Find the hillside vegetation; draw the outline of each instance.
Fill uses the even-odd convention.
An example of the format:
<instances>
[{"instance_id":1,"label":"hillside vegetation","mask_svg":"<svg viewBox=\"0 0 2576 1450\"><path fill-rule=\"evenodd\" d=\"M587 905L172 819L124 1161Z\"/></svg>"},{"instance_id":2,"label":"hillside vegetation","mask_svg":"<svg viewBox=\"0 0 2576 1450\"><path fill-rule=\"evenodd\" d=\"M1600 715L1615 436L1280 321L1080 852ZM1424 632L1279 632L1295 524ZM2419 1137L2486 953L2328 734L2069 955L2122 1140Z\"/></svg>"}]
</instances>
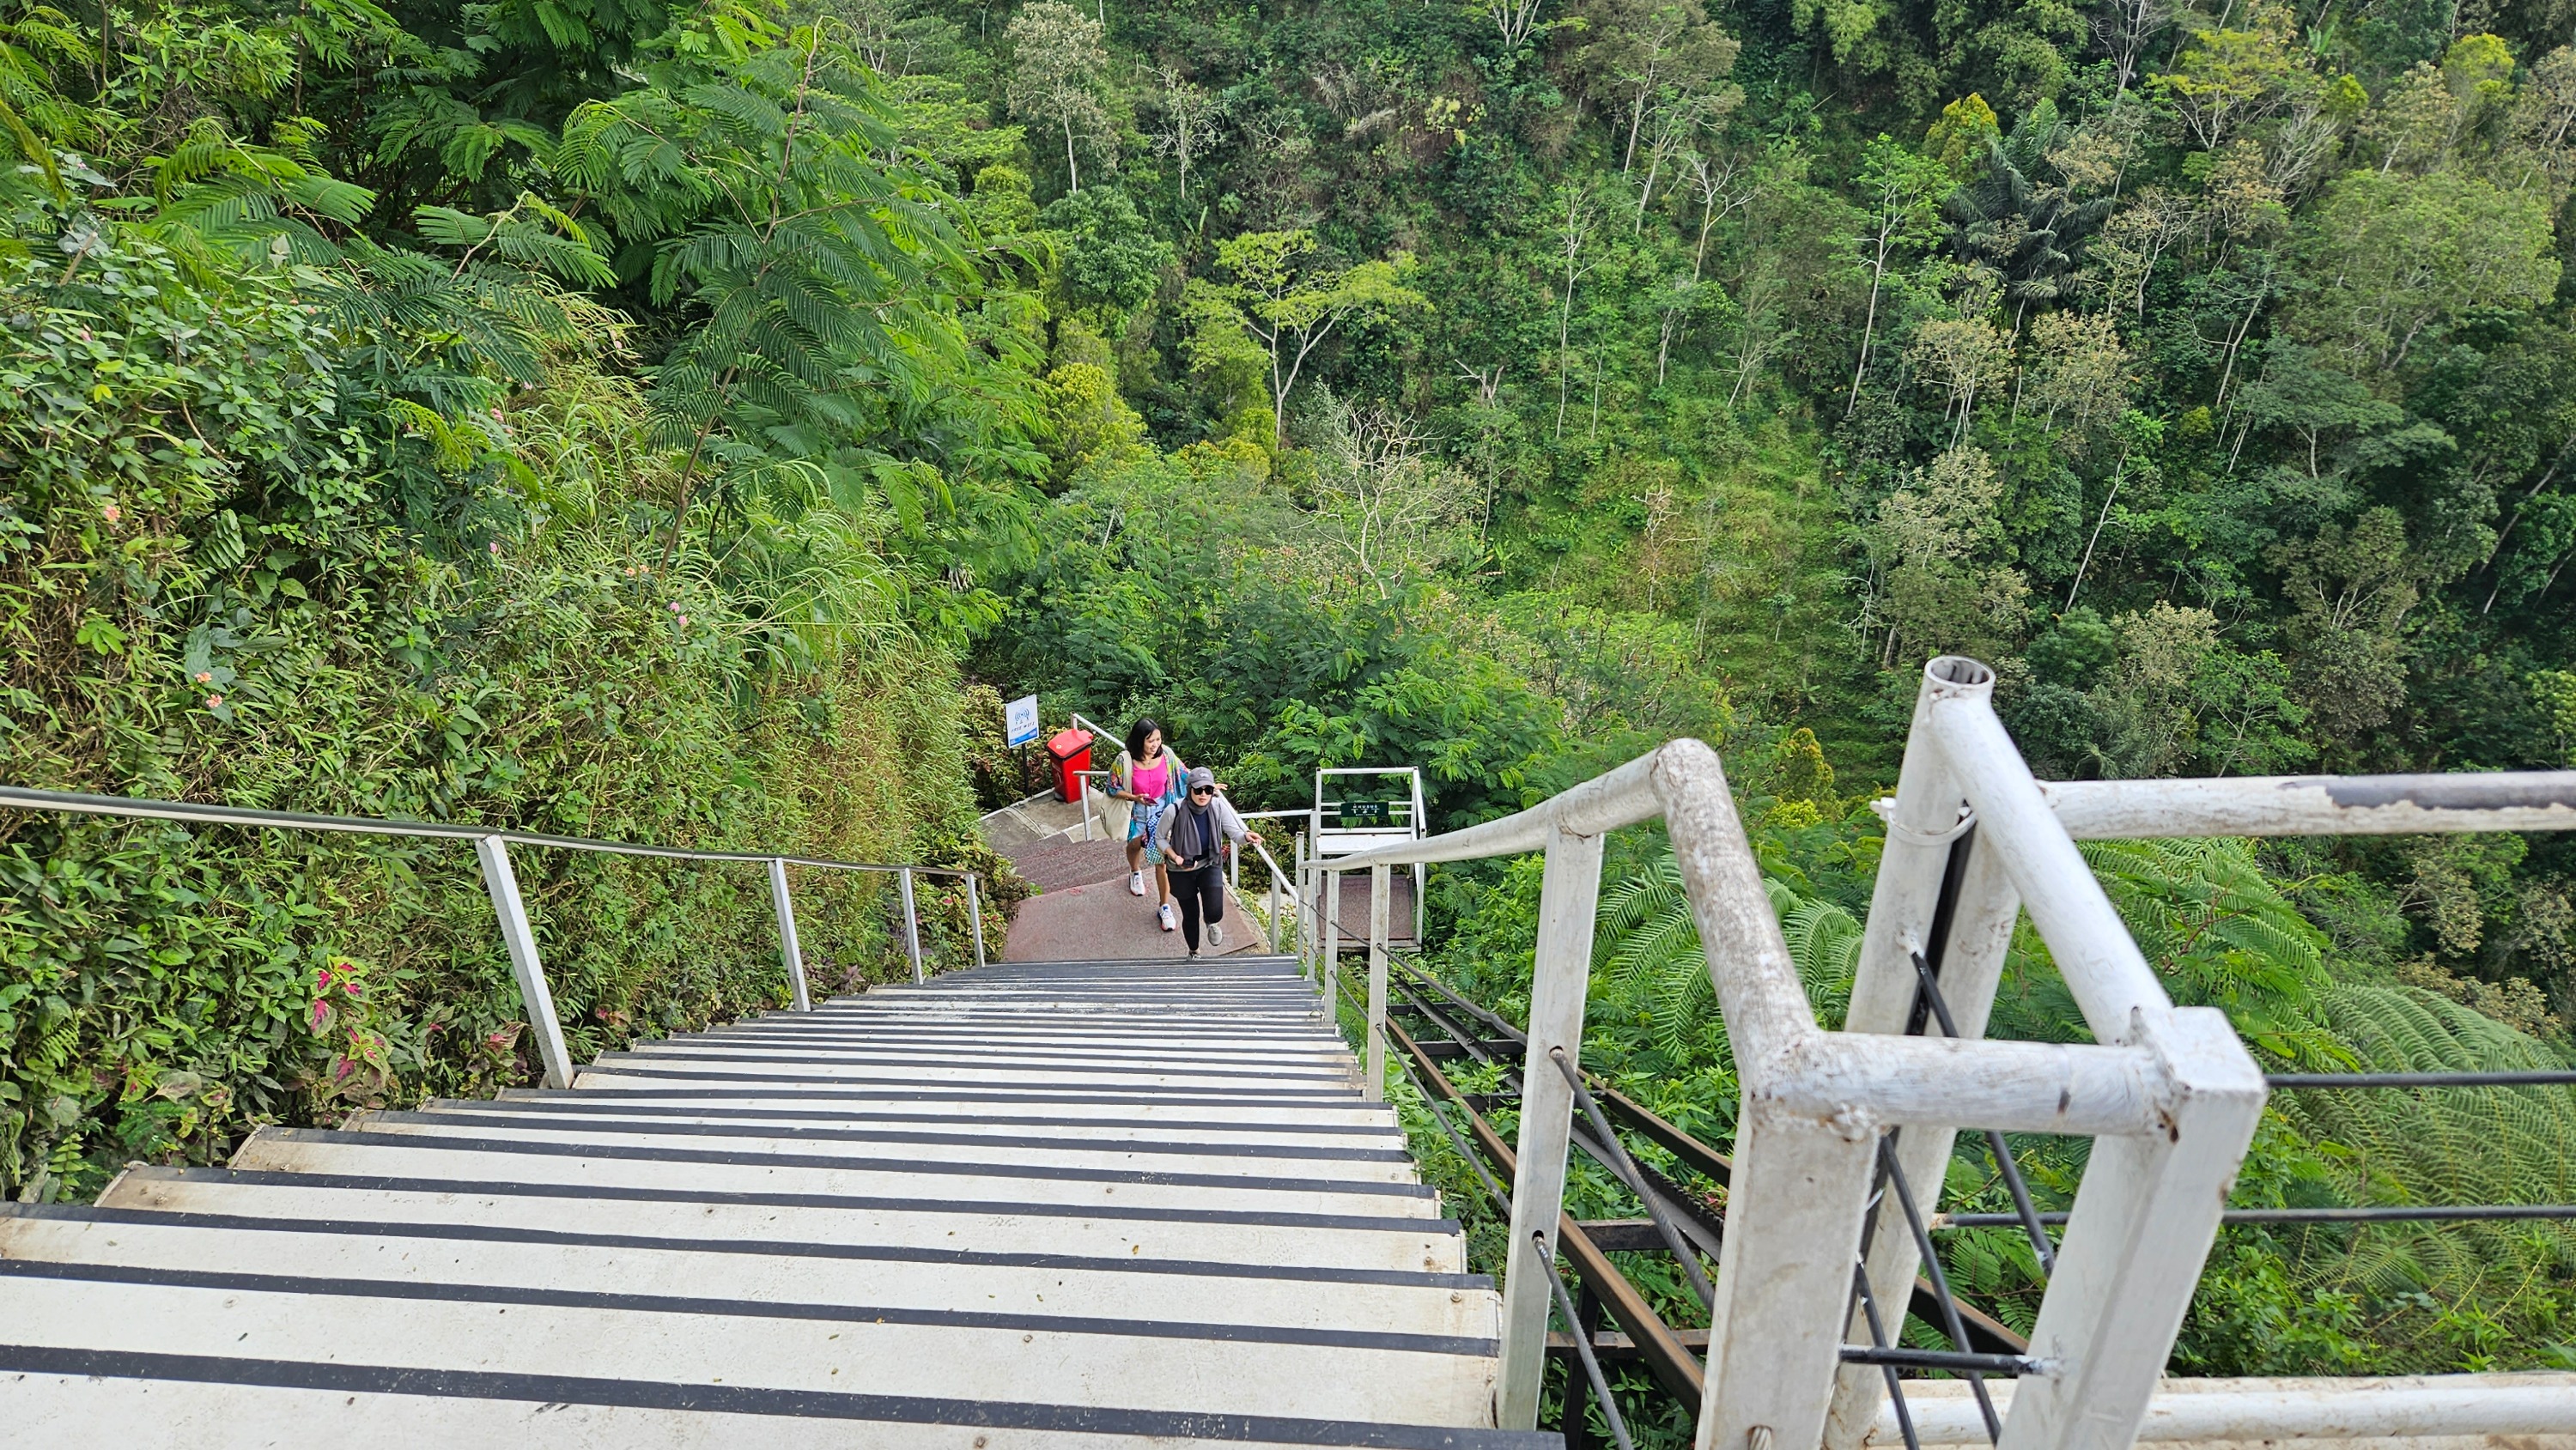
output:
<instances>
[{"instance_id":1,"label":"hillside vegetation","mask_svg":"<svg viewBox=\"0 0 2576 1450\"><path fill-rule=\"evenodd\" d=\"M2551 5L1999 0L1305 0L1292 4L930 0L0 3L0 320L0 775L15 783L860 857L982 862L970 817L1021 788L987 686L1115 721L1150 710L1251 805L1299 803L1317 765L1420 764L1441 825L1506 812L1676 734L1723 749L1821 1013L1836 1019L1920 663L1951 650L1996 666L1999 707L2037 770L2052 777L2546 767L2576 763L2576 330L2563 289L2576 150L2576 53ZM214 1161L251 1125L526 1079L532 1061L472 867L455 849L14 817L0 824L0 1188L34 1198L89 1192L126 1158ZM2576 1009L2576 860L2557 838L2475 837L2106 848L2094 861L2179 999L2223 1006L2271 1063L2324 1069L2565 1062ZM2280 1373L2569 1364L2576 1239L2535 1226L2228 1233L2179 1352L2194 1372ZM523 864L580 1051L781 998L760 884L743 871L539 856ZM2576 1093L2281 1100L2239 1190L2245 1203L2567 1201ZM1650 836L1617 846L1592 1056L1695 1129L1727 1137L1733 1070L1667 862ZM1435 878L1436 962L1506 1010L1524 995L1536 876L1516 865ZM813 883L814 952L863 977L886 940L878 894ZM2017 948L1996 1030L2059 1039L2082 1030L2040 946ZM2037 1304L2026 1245L1960 1234L1955 1276L2007 1320ZM2072 1192L2080 1148L2017 1143L2043 1197ZM1999 1192L1962 1156L1961 1194Z\"/></svg>"}]
</instances>

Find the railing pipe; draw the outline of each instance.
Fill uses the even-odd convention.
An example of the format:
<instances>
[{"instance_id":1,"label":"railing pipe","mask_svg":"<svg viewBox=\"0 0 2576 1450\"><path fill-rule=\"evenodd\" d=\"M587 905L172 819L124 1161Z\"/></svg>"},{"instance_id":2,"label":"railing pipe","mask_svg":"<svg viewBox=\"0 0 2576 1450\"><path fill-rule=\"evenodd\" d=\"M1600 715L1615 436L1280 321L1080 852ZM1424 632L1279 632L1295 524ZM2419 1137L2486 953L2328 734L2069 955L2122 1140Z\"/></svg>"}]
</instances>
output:
<instances>
[{"instance_id":1,"label":"railing pipe","mask_svg":"<svg viewBox=\"0 0 2576 1450\"><path fill-rule=\"evenodd\" d=\"M2043 783L2039 788L2067 833L2078 840L2232 836L2284 836L2576 830L2576 770L2329 777L2248 777Z\"/></svg>"},{"instance_id":2,"label":"railing pipe","mask_svg":"<svg viewBox=\"0 0 2576 1450\"><path fill-rule=\"evenodd\" d=\"M2169 1011L2169 1000L2118 912L2041 793L1990 706L1991 671L1973 661L1945 657L1929 668L1948 666L1983 677L1955 683L1989 685L1989 691L1946 693L1932 700L1926 713L1947 765L1977 813L1981 849L1995 849L2060 967L2061 975L2099 1041L2128 1042L2139 1032L2139 1017Z\"/></svg>"},{"instance_id":3,"label":"railing pipe","mask_svg":"<svg viewBox=\"0 0 2576 1450\"><path fill-rule=\"evenodd\" d=\"M1914 962L1918 952L1935 964L1960 1038L1981 1039L2020 908L2020 898L1994 850L1980 846L1926 722L1933 701L1960 692L1990 692L1991 685L1960 685L1927 669L1919 693L1865 935L1861 964L1843 1029L1848 1033L1902 1034L1925 1026ZM1826 1450L1853 1450L1868 1433L1886 1392L1883 1374L1848 1362L1840 1368L1825 1437ZM1907 1182L1918 1186L1913 1210L1926 1216L1937 1210L1955 1135L1950 1124L1922 1124L1899 1133L1895 1151ZM1870 1283L1896 1285L1913 1282L1921 1265L1914 1236L1891 1232L1883 1218L1863 1264ZM1867 1344L1867 1326L1848 1324L1846 1342Z\"/></svg>"},{"instance_id":4,"label":"railing pipe","mask_svg":"<svg viewBox=\"0 0 2576 1450\"><path fill-rule=\"evenodd\" d=\"M2354 1378L2168 1380L2161 1382L2138 1431L2138 1443L2226 1444L2278 1441L2374 1442L2481 1437L2563 1436L2576 1421L2576 1374L2541 1372ZM1966 1397L1918 1393L1932 1386L1917 1385L1912 1406L1920 1439L1926 1445L1986 1445L1986 1436L1977 1409ZM1882 1412L1867 1443L1887 1446L1899 1439L1892 1417ZM1998 1403L2009 1409L2017 1387L2002 1383L1992 1387Z\"/></svg>"},{"instance_id":5,"label":"railing pipe","mask_svg":"<svg viewBox=\"0 0 2576 1450\"><path fill-rule=\"evenodd\" d=\"M973 944L975 965L979 968L986 966L986 945L980 910L980 879L973 873L968 873L965 877L970 928Z\"/></svg>"},{"instance_id":6,"label":"railing pipe","mask_svg":"<svg viewBox=\"0 0 2576 1450\"><path fill-rule=\"evenodd\" d=\"M767 853L666 847L609 840L491 829L485 826L257 810L245 808L94 795L0 786L0 808L161 820L185 823L479 842L490 837L509 845L526 845L597 853L682 860L762 864L776 858L793 865L830 869L881 872L917 870L930 875L961 875L963 868L911 867Z\"/></svg>"},{"instance_id":7,"label":"railing pipe","mask_svg":"<svg viewBox=\"0 0 2576 1450\"><path fill-rule=\"evenodd\" d=\"M530 924L502 836L488 835L474 839L478 858L531 1026L535 1031L547 1087L562 1089L572 1087L573 1067Z\"/></svg>"},{"instance_id":8,"label":"railing pipe","mask_svg":"<svg viewBox=\"0 0 2576 1450\"><path fill-rule=\"evenodd\" d=\"M1353 869L1380 864L1440 863L1546 850L1552 829L1580 835L1595 835L1653 818L1661 807L1648 782L1667 747L1640 757L1525 811L1450 833L1333 856L1336 868Z\"/></svg>"},{"instance_id":9,"label":"railing pipe","mask_svg":"<svg viewBox=\"0 0 2576 1450\"><path fill-rule=\"evenodd\" d=\"M1368 952L1368 979L1365 1098L1370 1101L1383 1101L1385 1094L1386 1049L1385 1029L1388 992L1388 953L1390 906L1390 867L1381 864L1371 868L1370 934Z\"/></svg>"},{"instance_id":10,"label":"railing pipe","mask_svg":"<svg viewBox=\"0 0 2576 1450\"><path fill-rule=\"evenodd\" d=\"M1341 891L1343 872L1338 869L1330 869L1325 890L1327 920L1321 934L1323 953L1321 983L1323 1000L1328 1017L1337 1019L1339 1010L1338 983L1338 965L1341 937Z\"/></svg>"},{"instance_id":11,"label":"railing pipe","mask_svg":"<svg viewBox=\"0 0 2576 1450\"><path fill-rule=\"evenodd\" d=\"M910 868L903 868L900 873L900 903L904 921L905 943L914 983L921 984L927 980L923 959L919 918L916 903L913 873Z\"/></svg>"},{"instance_id":12,"label":"railing pipe","mask_svg":"<svg viewBox=\"0 0 2576 1450\"><path fill-rule=\"evenodd\" d=\"M791 990L793 1011L809 1013L812 1009L808 983L802 959L786 866L783 859L772 857L768 865L768 876L780 936L782 960Z\"/></svg>"}]
</instances>

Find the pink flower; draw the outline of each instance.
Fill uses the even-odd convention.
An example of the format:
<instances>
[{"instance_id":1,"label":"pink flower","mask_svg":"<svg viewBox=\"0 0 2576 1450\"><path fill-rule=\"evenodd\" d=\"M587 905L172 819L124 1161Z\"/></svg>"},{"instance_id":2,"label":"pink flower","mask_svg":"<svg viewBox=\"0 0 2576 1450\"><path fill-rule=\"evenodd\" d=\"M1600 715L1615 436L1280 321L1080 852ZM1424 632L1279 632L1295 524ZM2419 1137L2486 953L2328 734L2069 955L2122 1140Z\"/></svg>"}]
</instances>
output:
<instances>
[{"instance_id":1,"label":"pink flower","mask_svg":"<svg viewBox=\"0 0 2576 1450\"><path fill-rule=\"evenodd\" d=\"M681 612L682 606L676 602L671 602L666 606L672 613L677 614Z\"/></svg>"},{"instance_id":2,"label":"pink flower","mask_svg":"<svg viewBox=\"0 0 2576 1450\"><path fill-rule=\"evenodd\" d=\"M205 697L204 704L209 710L220 709L224 704L224 697L219 693L213 693Z\"/></svg>"},{"instance_id":3,"label":"pink flower","mask_svg":"<svg viewBox=\"0 0 2576 1450\"><path fill-rule=\"evenodd\" d=\"M203 684L210 684L212 680L211 672L200 671L193 676L196 683Z\"/></svg>"},{"instance_id":4,"label":"pink flower","mask_svg":"<svg viewBox=\"0 0 2576 1450\"><path fill-rule=\"evenodd\" d=\"M496 421L502 421L504 417L502 408L496 405L489 409L490 416Z\"/></svg>"},{"instance_id":5,"label":"pink flower","mask_svg":"<svg viewBox=\"0 0 2576 1450\"><path fill-rule=\"evenodd\" d=\"M684 614L677 616L677 621L678 625L685 628L689 623L689 617Z\"/></svg>"},{"instance_id":6,"label":"pink flower","mask_svg":"<svg viewBox=\"0 0 2576 1450\"><path fill-rule=\"evenodd\" d=\"M489 553L496 558L502 553L502 546L499 540L495 539L489 542Z\"/></svg>"},{"instance_id":7,"label":"pink flower","mask_svg":"<svg viewBox=\"0 0 2576 1450\"><path fill-rule=\"evenodd\" d=\"M104 520L111 525L121 522L122 513L121 508L113 502L104 506L102 513Z\"/></svg>"}]
</instances>

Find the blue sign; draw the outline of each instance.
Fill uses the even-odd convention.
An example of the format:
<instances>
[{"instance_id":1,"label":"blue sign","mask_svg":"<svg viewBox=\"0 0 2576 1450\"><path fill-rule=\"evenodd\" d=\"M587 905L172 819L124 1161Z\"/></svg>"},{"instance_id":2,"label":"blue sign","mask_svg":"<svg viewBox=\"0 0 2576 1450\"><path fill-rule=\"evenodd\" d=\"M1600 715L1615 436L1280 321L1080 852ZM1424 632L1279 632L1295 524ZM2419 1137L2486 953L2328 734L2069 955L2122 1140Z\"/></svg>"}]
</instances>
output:
<instances>
[{"instance_id":1,"label":"blue sign","mask_svg":"<svg viewBox=\"0 0 2576 1450\"><path fill-rule=\"evenodd\" d=\"M1006 706L1006 744L1015 747L1034 742L1040 733L1038 697L1033 694L1009 702Z\"/></svg>"}]
</instances>

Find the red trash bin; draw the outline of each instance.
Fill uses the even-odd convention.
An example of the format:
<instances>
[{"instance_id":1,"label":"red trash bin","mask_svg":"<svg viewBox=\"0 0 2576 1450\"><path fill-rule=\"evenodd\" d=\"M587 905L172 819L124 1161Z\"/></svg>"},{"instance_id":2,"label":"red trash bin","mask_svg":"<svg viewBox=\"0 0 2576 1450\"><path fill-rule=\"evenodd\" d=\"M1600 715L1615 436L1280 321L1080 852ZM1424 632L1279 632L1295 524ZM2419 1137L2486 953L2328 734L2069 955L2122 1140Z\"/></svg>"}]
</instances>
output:
<instances>
[{"instance_id":1,"label":"red trash bin","mask_svg":"<svg viewBox=\"0 0 2576 1450\"><path fill-rule=\"evenodd\" d=\"M1090 768L1090 752L1094 737L1087 731L1077 728L1069 728L1049 738L1047 749L1055 764L1059 798L1068 803L1079 803L1083 800L1081 772Z\"/></svg>"}]
</instances>

